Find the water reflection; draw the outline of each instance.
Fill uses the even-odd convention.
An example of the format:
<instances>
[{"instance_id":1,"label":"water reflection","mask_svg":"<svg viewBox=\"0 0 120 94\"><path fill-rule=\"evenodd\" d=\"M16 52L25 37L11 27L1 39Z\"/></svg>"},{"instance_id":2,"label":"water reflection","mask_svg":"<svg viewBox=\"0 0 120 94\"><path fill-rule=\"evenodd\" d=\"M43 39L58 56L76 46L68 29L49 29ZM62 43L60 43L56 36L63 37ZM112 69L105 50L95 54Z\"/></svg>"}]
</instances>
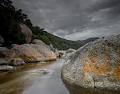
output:
<instances>
[{"instance_id":1,"label":"water reflection","mask_svg":"<svg viewBox=\"0 0 120 94\"><path fill-rule=\"evenodd\" d=\"M54 62L48 64L44 66L41 66L41 64L31 64L23 67L23 69L21 69L18 71L11 73L7 73L0 75L0 94L69 94L69 93L65 87L61 79L61 68L64 63L64 61L62 60L56 60L58 61ZM48 70L48 72L43 72L41 75L41 70Z\"/></svg>"},{"instance_id":2,"label":"water reflection","mask_svg":"<svg viewBox=\"0 0 120 94\"><path fill-rule=\"evenodd\" d=\"M42 65L38 63L39 64L35 63L37 64L30 64L23 66L19 67L19 69L14 72L8 72L0 73L0 94L23 94L23 90L24 91L29 88L36 79L37 78L41 77L42 75L46 75L47 73L48 72L43 72L41 69L41 67L44 65Z\"/></svg>"},{"instance_id":3,"label":"water reflection","mask_svg":"<svg viewBox=\"0 0 120 94\"><path fill-rule=\"evenodd\" d=\"M32 83L30 83L31 81L27 78L22 79L24 78L17 78L17 79L10 81L0 85L0 94L22 94L22 91Z\"/></svg>"}]
</instances>

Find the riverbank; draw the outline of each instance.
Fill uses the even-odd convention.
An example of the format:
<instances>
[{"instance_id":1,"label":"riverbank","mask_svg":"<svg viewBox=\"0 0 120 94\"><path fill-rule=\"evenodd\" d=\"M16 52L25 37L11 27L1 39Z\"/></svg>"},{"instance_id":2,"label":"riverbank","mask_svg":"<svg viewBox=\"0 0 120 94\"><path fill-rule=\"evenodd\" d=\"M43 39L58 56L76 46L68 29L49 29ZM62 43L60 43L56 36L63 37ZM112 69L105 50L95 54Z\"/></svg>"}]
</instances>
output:
<instances>
[{"instance_id":1,"label":"riverbank","mask_svg":"<svg viewBox=\"0 0 120 94\"><path fill-rule=\"evenodd\" d=\"M73 85L69 84L61 79L61 69L64 64L65 60L63 59L59 59L56 61L49 62L46 64L37 63L29 64L21 66L21 68L14 72L6 72L1 74L3 75L0 75L0 94L119 94L119 92L115 92L97 89L85 89L78 86Z\"/></svg>"},{"instance_id":2,"label":"riverbank","mask_svg":"<svg viewBox=\"0 0 120 94\"><path fill-rule=\"evenodd\" d=\"M34 64L30 64L22 66L24 67L23 70L19 70L11 73L4 74L4 77L3 75L1 79L0 77L0 94L34 94L32 93L37 94L69 94L69 93L63 83L61 79L61 68L64 63L64 61L63 59L59 59L59 60L51 62L49 62L49 63L45 65L41 65L40 63Z\"/></svg>"}]
</instances>

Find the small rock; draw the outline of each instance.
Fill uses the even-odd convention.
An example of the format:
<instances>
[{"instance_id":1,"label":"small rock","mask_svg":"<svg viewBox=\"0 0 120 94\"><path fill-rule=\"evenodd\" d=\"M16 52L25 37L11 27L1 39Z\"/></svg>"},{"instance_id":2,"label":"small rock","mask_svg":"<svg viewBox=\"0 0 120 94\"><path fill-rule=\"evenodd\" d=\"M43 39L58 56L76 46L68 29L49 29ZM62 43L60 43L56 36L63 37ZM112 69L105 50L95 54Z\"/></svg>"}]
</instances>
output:
<instances>
[{"instance_id":1,"label":"small rock","mask_svg":"<svg viewBox=\"0 0 120 94\"><path fill-rule=\"evenodd\" d=\"M7 65L8 63L8 61L6 59L2 58L0 58L0 65Z\"/></svg>"},{"instance_id":2,"label":"small rock","mask_svg":"<svg viewBox=\"0 0 120 94\"><path fill-rule=\"evenodd\" d=\"M16 66L18 66L26 64L23 59L19 58L13 58L9 60L9 65Z\"/></svg>"},{"instance_id":3,"label":"small rock","mask_svg":"<svg viewBox=\"0 0 120 94\"><path fill-rule=\"evenodd\" d=\"M10 71L14 70L14 67L12 66L7 65L4 65L0 66L0 71Z\"/></svg>"}]
</instances>

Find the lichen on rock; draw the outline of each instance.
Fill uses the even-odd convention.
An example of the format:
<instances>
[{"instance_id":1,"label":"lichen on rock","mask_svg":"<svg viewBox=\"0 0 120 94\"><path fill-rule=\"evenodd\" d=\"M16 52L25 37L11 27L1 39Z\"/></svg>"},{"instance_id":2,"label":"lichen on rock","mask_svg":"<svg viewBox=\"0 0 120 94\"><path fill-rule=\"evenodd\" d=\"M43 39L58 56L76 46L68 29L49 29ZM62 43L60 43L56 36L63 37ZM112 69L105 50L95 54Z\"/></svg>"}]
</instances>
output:
<instances>
[{"instance_id":1,"label":"lichen on rock","mask_svg":"<svg viewBox=\"0 0 120 94\"><path fill-rule=\"evenodd\" d=\"M70 57L67 61L67 62L63 67L62 71L62 75L63 79L72 84L73 84L86 88L101 88L111 90L119 90L120 88L120 40L120 35L116 35L118 36L112 36L104 38L102 38L94 42L89 43L77 50L77 52Z\"/></svg>"}]
</instances>

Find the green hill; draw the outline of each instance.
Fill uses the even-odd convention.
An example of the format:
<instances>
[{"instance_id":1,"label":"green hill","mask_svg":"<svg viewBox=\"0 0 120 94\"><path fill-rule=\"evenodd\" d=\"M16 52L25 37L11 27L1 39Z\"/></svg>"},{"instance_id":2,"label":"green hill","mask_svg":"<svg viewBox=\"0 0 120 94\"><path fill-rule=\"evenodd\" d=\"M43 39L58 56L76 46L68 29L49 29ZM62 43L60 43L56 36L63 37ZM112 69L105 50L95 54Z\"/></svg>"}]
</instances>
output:
<instances>
[{"instance_id":1,"label":"green hill","mask_svg":"<svg viewBox=\"0 0 120 94\"><path fill-rule=\"evenodd\" d=\"M38 27L32 27L32 29L34 36L33 37L41 40L48 45L52 44L54 48L56 48L60 50L65 50L70 48L77 49L89 42L92 41L96 40L97 39L99 38L91 38L81 41L73 41L64 39L49 33L43 29L41 29Z\"/></svg>"},{"instance_id":2,"label":"green hill","mask_svg":"<svg viewBox=\"0 0 120 94\"><path fill-rule=\"evenodd\" d=\"M54 35L47 32L42 29L41 29L38 27L33 27L32 30L34 34L34 38L40 39L41 40L47 44L49 45L52 44L54 48L56 48L60 50L65 50L70 48L77 49L82 46L80 42L67 40Z\"/></svg>"}]
</instances>

